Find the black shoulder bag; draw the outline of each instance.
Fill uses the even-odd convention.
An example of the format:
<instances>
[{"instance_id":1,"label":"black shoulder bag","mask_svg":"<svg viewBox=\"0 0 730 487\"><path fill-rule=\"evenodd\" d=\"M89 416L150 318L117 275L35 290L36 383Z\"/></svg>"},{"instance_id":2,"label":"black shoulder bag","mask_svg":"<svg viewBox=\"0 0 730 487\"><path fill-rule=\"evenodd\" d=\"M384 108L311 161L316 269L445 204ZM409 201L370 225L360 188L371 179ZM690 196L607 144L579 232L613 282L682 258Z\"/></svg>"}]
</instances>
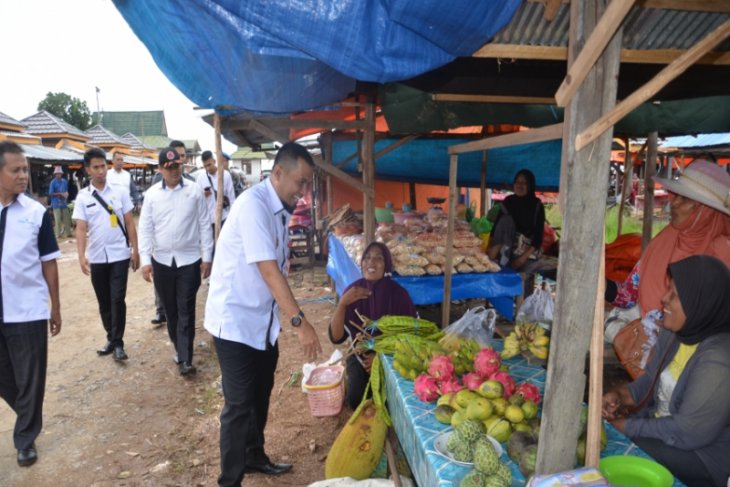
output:
<instances>
[{"instance_id":1,"label":"black shoulder bag","mask_svg":"<svg viewBox=\"0 0 730 487\"><path fill-rule=\"evenodd\" d=\"M128 235L123 223L123 219L120 219L118 215L114 212L113 207L109 204L100 196L96 190L92 191L92 195L107 211L111 215L115 215L118 221L118 225L124 236L128 248L129 246L129 242Z\"/></svg>"}]
</instances>

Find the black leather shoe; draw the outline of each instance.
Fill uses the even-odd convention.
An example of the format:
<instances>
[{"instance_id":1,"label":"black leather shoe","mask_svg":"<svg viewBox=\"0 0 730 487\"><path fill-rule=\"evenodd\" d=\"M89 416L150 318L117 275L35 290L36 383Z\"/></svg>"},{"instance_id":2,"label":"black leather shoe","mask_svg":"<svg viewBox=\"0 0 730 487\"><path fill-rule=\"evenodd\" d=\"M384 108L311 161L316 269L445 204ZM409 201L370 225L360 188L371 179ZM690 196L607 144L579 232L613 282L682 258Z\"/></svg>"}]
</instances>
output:
<instances>
[{"instance_id":1,"label":"black leather shoe","mask_svg":"<svg viewBox=\"0 0 730 487\"><path fill-rule=\"evenodd\" d=\"M178 354L175 354L173 357L173 361L176 365L180 365L181 363L180 359L179 358Z\"/></svg>"},{"instance_id":2,"label":"black leather shoe","mask_svg":"<svg viewBox=\"0 0 730 487\"><path fill-rule=\"evenodd\" d=\"M181 375L188 375L196 373L196 369L191 363L187 362L184 362L179 365L179 370Z\"/></svg>"},{"instance_id":3,"label":"black leather shoe","mask_svg":"<svg viewBox=\"0 0 730 487\"><path fill-rule=\"evenodd\" d=\"M286 473L292 470L293 466L292 464L287 464L281 463L279 464L271 462L264 463L248 465L245 468L245 473L251 473L255 472L262 473L266 475L281 475Z\"/></svg>"},{"instance_id":4,"label":"black leather shoe","mask_svg":"<svg viewBox=\"0 0 730 487\"><path fill-rule=\"evenodd\" d=\"M161 315L157 314L155 318L151 320L151 323L155 325L159 326L166 322L166 317L165 315Z\"/></svg>"},{"instance_id":5,"label":"black leather shoe","mask_svg":"<svg viewBox=\"0 0 730 487\"><path fill-rule=\"evenodd\" d=\"M101 356L107 355L112 353L114 351L114 347L112 343L111 342L107 342L101 349L97 350L97 354Z\"/></svg>"},{"instance_id":6,"label":"black leather shoe","mask_svg":"<svg viewBox=\"0 0 730 487\"><path fill-rule=\"evenodd\" d=\"M128 357L124 350L122 346L116 346L114 349L114 354L113 356L114 360L119 361L126 360L129 358Z\"/></svg>"},{"instance_id":7,"label":"black leather shoe","mask_svg":"<svg viewBox=\"0 0 730 487\"><path fill-rule=\"evenodd\" d=\"M24 467L29 466L35 463L38 458L34 443L30 448L24 449L19 449L17 455L17 462L19 466Z\"/></svg>"}]
</instances>

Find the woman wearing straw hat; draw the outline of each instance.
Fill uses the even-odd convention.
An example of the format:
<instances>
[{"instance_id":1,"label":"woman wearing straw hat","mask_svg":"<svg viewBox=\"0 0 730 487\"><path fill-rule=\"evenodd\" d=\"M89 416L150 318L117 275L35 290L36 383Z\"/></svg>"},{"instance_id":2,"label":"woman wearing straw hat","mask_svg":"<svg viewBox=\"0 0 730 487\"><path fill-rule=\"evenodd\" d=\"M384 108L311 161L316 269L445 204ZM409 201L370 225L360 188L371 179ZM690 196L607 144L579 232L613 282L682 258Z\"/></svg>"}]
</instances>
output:
<instances>
[{"instance_id":1,"label":"woman wearing straw hat","mask_svg":"<svg viewBox=\"0 0 730 487\"><path fill-rule=\"evenodd\" d=\"M628 308L638 304L642 319L649 311L661 308L661 297L667 292L666 271L668 265L689 256L703 254L714 256L730 267L730 174L716 164L702 160L693 163L675 179L655 177L655 182L659 183L670 193L671 223L652 239L641 258L624 283L607 281L606 299L615 306Z\"/></svg>"}]
</instances>

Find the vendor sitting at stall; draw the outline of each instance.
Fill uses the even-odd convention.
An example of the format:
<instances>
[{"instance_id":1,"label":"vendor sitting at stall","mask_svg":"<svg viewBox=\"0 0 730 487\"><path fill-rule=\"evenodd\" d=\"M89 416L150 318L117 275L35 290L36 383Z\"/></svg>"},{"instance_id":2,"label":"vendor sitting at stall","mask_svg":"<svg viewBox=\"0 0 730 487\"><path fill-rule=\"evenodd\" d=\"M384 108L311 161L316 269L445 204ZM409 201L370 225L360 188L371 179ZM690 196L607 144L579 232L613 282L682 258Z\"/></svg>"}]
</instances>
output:
<instances>
[{"instance_id":1,"label":"vendor sitting at stall","mask_svg":"<svg viewBox=\"0 0 730 487\"><path fill-rule=\"evenodd\" d=\"M361 269L363 277L349 285L342 294L329 327L329 339L336 344L343 343L348 336L353 342L361 331L354 325L363 326L358 314L372 320L376 320L385 315L393 315L416 316L416 309L406 290L390 278L393 271L392 257L387 247L383 243L373 242L366 247L361 260ZM368 382L371 364L374 356L373 352L349 355L346 364L346 403L354 410L361 401Z\"/></svg>"},{"instance_id":2,"label":"vendor sitting at stall","mask_svg":"<svg viewBox=\"0 0 730 487\"><path fill-rule=\"evenodd\" d=\"M730 269L716 257L702 255L689 257L669 265L668 290L661 300L664 316L658 342L645 374L630 384L624 385L605 394L602 403L602 415L688 486L726 486L730 473L730 339ZM627 418L620 416L628 411L632 413Z\"/></svg>"}]
</instances>

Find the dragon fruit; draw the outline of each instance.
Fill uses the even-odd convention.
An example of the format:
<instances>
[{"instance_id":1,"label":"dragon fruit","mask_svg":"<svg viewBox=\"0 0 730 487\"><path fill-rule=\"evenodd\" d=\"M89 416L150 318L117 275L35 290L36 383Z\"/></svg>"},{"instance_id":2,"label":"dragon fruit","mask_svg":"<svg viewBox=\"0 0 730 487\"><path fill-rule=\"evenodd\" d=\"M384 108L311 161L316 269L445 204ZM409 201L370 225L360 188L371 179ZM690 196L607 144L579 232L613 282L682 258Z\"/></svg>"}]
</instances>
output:
<instances>
[{"instance_id":1,"label":"dragon fruit","mask_svg":"<svg viewBox=\"0 0 730 487\"><path fill-rule=\"evenodd\" d=\"M466 374L462 377L462 381L465 387L470 390L476 391L484 380L480 375L474 372L471 372Z\"/></svg>"},{"instance_id":2,"label":"dragon fruit","mask_svg":"<svg viewBox=\"0 0 730 487\"><path fill-rule=\"evenodd\" d=\"M444 381L440 381L438 387L442 396L448 393L455 393L464 388L459 382L458 378L452 377Z\"/></svg>"},{"instance_id":3,"label":"dragon fruit","mask_svg":"<svg viewBox=\"0 0 730 487\"><path fill-rule=\"evenodd\" d=\"M454 375L454 366L449 356L443 355L438 355L433 358L429 364L428 371L429 375L438 380L443 381L452 378Z\"/></svg>"},{"instance_id":4,"label":"dragon fruit","mask_svg":"<svg viewBox=\"0 0 730 487\"><path fill-rule=\"evenodd\" d=\"M506 372L498 371L489 376L489 380L496 380L502 384L504 389L503 398L507 399L512 396L515 390L516 386L514 379Z\"/></svg>"},{"instance_id":5,"label":"dragon fruit","mask_svg":"<svg viewBox=\"0 0 730 487\"><path fill-rule=\"evenodd\" d=\"M422 401L427 402L431 402L438 398L439 394L438 389L438 384L436 379L422 372L414 381L414 391L417 397Z\"/></svg>"},{"instance_id":6,"label":"dragon fruit","mask_svg":"<svg viewBox=\"0 0 730 487\"><path fill-rule=\"evenodd\" d=\"M540 391L537 386L527 382L518 385L515 390L515 394L521 395L526 401L528 400L533 402L538 405L541 401Z\"/></svg>"},{"instance_id":7,"label":"dragon fruit","mask_svg":"<svg viewBox=\"0 0 730 487\"><path fill-rule=\"evenodd\" d=\"M483 348L474 356L474 371L481 376L486 379L499 370L501 363L500 353L490 348Z\"/></svg>"}]
</instances>

